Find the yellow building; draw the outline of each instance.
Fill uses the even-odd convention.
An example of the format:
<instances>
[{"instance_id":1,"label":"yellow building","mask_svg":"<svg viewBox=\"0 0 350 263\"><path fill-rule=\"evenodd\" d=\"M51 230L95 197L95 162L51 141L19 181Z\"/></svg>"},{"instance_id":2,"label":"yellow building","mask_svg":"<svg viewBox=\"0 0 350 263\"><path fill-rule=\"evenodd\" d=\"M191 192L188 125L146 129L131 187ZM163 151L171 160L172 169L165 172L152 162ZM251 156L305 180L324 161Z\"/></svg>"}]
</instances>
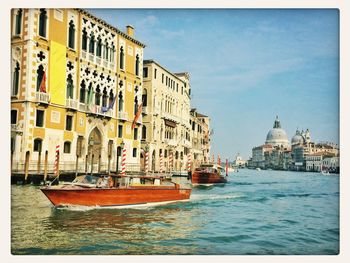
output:
<instances>
[{"instance_id":1,"label":"yellow building","mask_svg":"<svg viewBox=\"0 0 350 263\"><path fill-rule=\"evenodd\" d=\"M134 31L133 26L127 26L125 33L82 9L12 9L11 44L12 51L11 72L12 76L11 99L11 132L12 172L23 172L26 155L29 162L29 171L36 171L38 167L38 159L42 160L38 169L43 170L44 157L47 153L50 173L53 169L56 145L60 146L60 170L67 172L81 172L116 171L117 155L121 153L121 143L123 142L127 150L127 170L137 170L140 166L140 146L142 117L139 119L133 131L132 124L137 106L141 103L142 93L143 44L133 37Z\"/></svg>"}]
</instances>

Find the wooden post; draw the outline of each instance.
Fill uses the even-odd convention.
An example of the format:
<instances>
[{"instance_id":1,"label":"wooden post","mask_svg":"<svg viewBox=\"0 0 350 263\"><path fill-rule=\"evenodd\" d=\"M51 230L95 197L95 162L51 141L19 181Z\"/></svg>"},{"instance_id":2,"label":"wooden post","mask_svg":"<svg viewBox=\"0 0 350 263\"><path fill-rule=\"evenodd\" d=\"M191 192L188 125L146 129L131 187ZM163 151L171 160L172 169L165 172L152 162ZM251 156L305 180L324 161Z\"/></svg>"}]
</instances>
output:
<instances>
[{"instance_id":1,"label":"wooden post","mask_svg":"<svg viewBox=\"0 0 350 263\"><path fill-rule=\"evenodd\" d=\"M44 168L44 181L46 181L47 177L48 163L48 151L45 151L45 155Z\"/></svg>"},{"instance_id":2,"label":"wooden post","mask_svg":"<svg viewBox=\"0 0 350 263\"><path fill-rule=\"evenodd\" d=\"M111 155L108 155L108 171L107 172L109 176L110 174L110 165L111 159Z\"/></svg>"},{"instance_id":3,"label":"wooden post","mask_svg":"<svg viewBox=\"0 0 350 263\"><path fill-rule=\"evenodd\" d=\"M100 173L101 169L101 155L99 155L98 164L98 173Z\"/></svg>"},{"instance_id":4,"label":"wooden post","mask_svg":"<svg viewBox=\"0 0 350 263\"><path fill-rule=\"evenodd\" d=\"M88 170L88 155L86 155L85 164L85 173L87 176Z\"/></svg>"},{"instance_id":5,"label":"wooden post","mask_svg":"<svg viewBox=\"0 0 350 263\"><path fill-rule=\"evenodd\" d=\"M28 177L29 161L30 156L30 152L28 151L27 150L25 157L25 168L24 166L25 179L24 177L25 181L26 181Z\"/></svg>"},{"instance_id":6,"label":"wooden post","mask_svg":"<svg viewBox=\"0 0 350 263\"><path fill-rule=\"evenodd\" d=\"M80 156L76 155L76 166L75 171L76 169L75 173L75 177L79 176L78 175L78 163L79 157Z\"/></svg>"},{"instance_id":7,"label":"wooden post","mask_svg":"<svg viewBox=\"0 0 350 263\"><path fill-rule=\"evenodd\" d=\"M93 162L94 154L91 154L91 172L90 172L92 176L93 170Z\"/></svg>"},{"instance_id":8,"label":"wooden post","mask_svg":"<svg viewBox=\"0 0 350 263\"><path fill-rule=\"evenodd\" d=\"M11 150L11 169L10 167L12 173L13 167L13 160L14 152L15 151Z\"/></svg>"},{"instance_id":9,"label":"wooden post","mask_svg":"<svg viewBox=\"0 0 350 263\"><path fill-rule=\"evenodd\" d=\"M41 151L39 151L38 156L37 169L37 173L39 176L40 173L41 168L40 170L41 166L40 168L41 165Z\"/></svg>"}]
</instances>

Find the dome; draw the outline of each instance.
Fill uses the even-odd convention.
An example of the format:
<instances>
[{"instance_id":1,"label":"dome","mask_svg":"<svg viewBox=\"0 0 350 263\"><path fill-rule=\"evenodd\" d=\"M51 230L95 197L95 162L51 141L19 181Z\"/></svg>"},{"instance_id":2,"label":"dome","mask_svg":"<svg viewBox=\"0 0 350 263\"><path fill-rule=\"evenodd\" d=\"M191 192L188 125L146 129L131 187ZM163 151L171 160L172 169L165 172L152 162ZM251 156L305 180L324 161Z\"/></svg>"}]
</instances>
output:
<instances>
[{"instance_id":1,"label":"dome","mask_svg":"<svg viewBox=\"0 0 350 263\"><path fill-rule=\"evenodd\" d=\"M278 116L277 116L273 127L268 133L267 135L265 144L270 144L274 146L279 146L277 145L284 146L288 146L289 143L287 134L281 127L280 121L278 120Z\"/></svg>"},{"instance_id":2,"label":"dome","mask_svg":"<svg viewBox=\"0 0 350 263\"><path fill-rule=\"evenodd\" d=\"M304 139L299 130L297 130L295 135L293 136L292 141L291 140L292 145L300 144L304 143Z\"/></svg>"}]
</instances>

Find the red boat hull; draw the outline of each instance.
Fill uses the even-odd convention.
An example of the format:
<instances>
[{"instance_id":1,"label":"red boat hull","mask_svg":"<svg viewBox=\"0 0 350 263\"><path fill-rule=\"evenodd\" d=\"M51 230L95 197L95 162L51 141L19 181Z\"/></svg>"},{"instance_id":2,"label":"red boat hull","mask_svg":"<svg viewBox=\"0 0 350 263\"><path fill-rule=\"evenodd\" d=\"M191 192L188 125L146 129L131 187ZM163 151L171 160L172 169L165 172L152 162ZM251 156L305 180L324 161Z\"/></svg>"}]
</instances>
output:
<instances>
[{"instance_id":1,"label":"red boat hull","mask_svg":"<svg viewBox=\"0 0 350 263\"><path fill-rule=\"evenodd\" d=\"M51 202L55 206L79 205L84 206L114 206L137 205L151 203L176 201L185 200L190 198L191 189L186 189L164 188L159 187L151 188L147 187L143 188L129 188L124 188L126 189L114 188L99 188L77 189L64 189L42 188L41 190Z\"/></svg>"},{"instance_id":2,"label":"red boat hull","mask_svg":"<svg viewBox=\"0 0 350 263\"><path fill-rule=\"evenodd\" d=\"M192 174L192 178L191 180L192 184L211 184L222 183L226 183L227 181L227 179L219 174L215 173L207 172L200 171L202 172L195 172Z\"/></svg>"}]
</instances>

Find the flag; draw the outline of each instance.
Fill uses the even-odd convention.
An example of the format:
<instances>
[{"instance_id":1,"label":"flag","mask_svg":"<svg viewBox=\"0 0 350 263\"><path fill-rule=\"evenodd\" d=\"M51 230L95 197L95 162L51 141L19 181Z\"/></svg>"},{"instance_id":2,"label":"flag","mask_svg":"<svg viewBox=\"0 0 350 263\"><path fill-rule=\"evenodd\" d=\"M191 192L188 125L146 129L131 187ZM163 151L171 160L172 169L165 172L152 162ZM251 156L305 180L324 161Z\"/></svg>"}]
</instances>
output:
<instances>
[{"instance_id":1,"label":"flag","mask_svg":"<svg viewBox=\"0 0 350 263\"><path fill-rule=\"evenodd\" d=\"M93 99L93 91L92 87L91 87L88 94L88 101L87 99L88 106L91 112L91 108Z\"/></svg>"},{"instance_id":2,"label":"flag","mask_svg":"<svg viewBox=\"0 0 350 263\"><path fill-rule=\"evenodd\" d=\"M142 104L141 102L138 108L137 112L134 118L132 125L132 129L134 129L136 124L136 122L138 119L141 113L142 109Z\"/></svg>"},{"instance_id":3,"label":"flag","mask_svg":"<svg viewBox=\"0 0 350 263\"><path fill-rule=\"evenodd\" d=\"M46 93L46 72L44 71L41 81L40 86L39 88L40 92Z\"/></svg>"},{"instance_id":4,"label":"flag","mask_svg":"<svg viewBox=\"0 0 350 263\"><path fill-rule=\"evenodd\" d=\"M108 107L103 107L102 106L101 111L104 113L108 111L113 108L113 107L115 103L117 95L116 97L115 95L112 101Z\"/></svg>"}]
</instances>

